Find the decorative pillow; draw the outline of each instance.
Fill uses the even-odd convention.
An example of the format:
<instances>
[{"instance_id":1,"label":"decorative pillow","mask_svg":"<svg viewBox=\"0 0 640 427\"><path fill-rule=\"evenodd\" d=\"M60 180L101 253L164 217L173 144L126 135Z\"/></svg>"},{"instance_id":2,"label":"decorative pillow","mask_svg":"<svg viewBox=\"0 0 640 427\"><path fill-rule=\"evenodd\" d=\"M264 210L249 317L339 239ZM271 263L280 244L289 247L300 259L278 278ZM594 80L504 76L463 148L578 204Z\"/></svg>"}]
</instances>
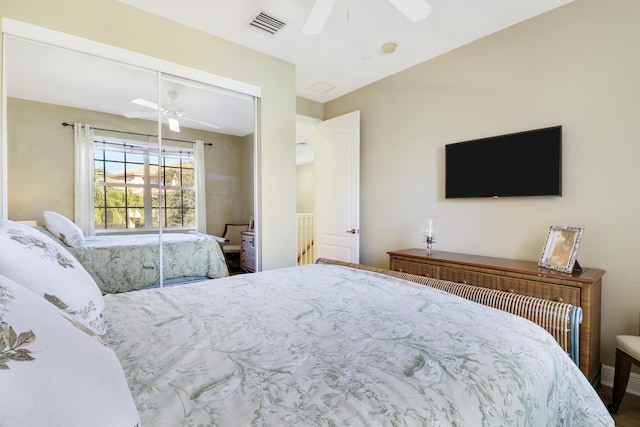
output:
<instances>
[{"instance_id":1,"label":"decorative pillow","mask_svg":"<svg viewBox=\"0 0 640 427\"><path fill-rule=\"evenodd\" d=\"M29 288L72 316L79 322L98 334L106 333L106 325L104 317L104 299L94 280L78 261L61 245L43 233L30 226L6 220L0 220L0 273Z\"/></svg>"},{"instance_id":2,"label":"decorative pillow","mask_svg":"<svg viewBox=\"0 0 640 427\"><path fill-rule=\"evenodd\" d=\"M61 240L67 245L71 247L80 247L84 242L84 235L80 228L73 222L63 215L53 211L46 210L43 212L44 224L47 230Z\"/></svg>"},{"instance_id":3,"label":"decorative pillow","mask_svg":"<svg viewBox=\"0 0 640 427\"><path fill-rule=\"evenodd\" d=\"M114 352L96 338L75 327L64 314L30 290L5 277L0 275L0 425L8 427L37 426L54 426L131 427L140 426L139 417L122 368Z\"/></svg>"}]
</instances>

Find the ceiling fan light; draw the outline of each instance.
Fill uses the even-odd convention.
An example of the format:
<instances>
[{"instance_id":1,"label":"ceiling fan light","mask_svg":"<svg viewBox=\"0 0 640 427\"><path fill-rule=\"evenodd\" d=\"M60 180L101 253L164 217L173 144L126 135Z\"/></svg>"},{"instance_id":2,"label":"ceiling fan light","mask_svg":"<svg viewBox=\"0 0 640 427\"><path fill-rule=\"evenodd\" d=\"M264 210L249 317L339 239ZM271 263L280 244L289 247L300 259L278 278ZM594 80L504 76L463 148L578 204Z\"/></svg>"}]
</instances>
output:
<instances>
[{"instance_id":1,"label":"ceiling fan light","mask_svg":"<svg viewBox=\"0 0 640 427\"><path fill-rule=\"evenodd\" d=\"M335 4L336 0L316 0L303 29L303 34L312 35L320 33L324 26L327 20L329 15Z\"/></svg>"},{"instance_id":2,"label":"ceiling fan light","mask_svg":"<svg viewBox=\"0 0 640 427\"><path fill-rule=\"evenodd\" d=\"M169 129L172 131L176 132L180 132L180 128L179 121L174 117L169 117L168 119Z\"/></svg>"},{"instance_id":3,"label":"ceiling fan light","mask_svg":"<svg viewBox=\"0 0 640 427\"><path fill-rule=\"evenodd\" d=\"M432 7L427 3L423 0L388 0L394 6L412 22L416 23L426 18L432 11Z\"/></svg>"}]
</instances>

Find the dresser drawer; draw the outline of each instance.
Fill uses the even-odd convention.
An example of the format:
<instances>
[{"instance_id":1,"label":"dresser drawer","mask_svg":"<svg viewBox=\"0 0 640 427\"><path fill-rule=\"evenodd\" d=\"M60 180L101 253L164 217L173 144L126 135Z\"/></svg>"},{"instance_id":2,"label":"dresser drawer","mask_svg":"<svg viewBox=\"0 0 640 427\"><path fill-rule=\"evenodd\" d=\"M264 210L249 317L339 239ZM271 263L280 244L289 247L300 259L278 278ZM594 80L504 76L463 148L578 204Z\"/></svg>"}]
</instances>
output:
<instances>
[{"instance_id":1,"label":"dresser drawer","mask_svg":"<svg viewBox=\"0 0 640 427\"><path fill-rule=\"evenodd\" d=\"M498 278L494 275L485 274L471 271L443 267L439 267L437 277L442 280L450 281L460 283L483 287L485 288L496 289Z\"/></svg>"},{"instance_id":2,"label":"dresser drawer","mask_svg":"<svg viewBox=\"0 0 640 427\"><path fill-rule=\"evenodd\" d=\"M562 302L577 306L581 306L580 297L580 289L567 286L557 285L519 279L500 277L498 284L498 289L503 291L515 293L523 295L541 298L553 301Z\"/></svg>"},{"instance_id":3,"label":"dresser drawer","mask_svg":"<svg viewBox=\"0 0 640 427\"><path fill-rule=\"evenodd\" d=\"M253 272L256 268L255 255L255 237L254 233L250 232L242 232L241 235L241 268L247 271Z\"/></svg>"},{"instance_id":4,"label":"dresser drawer","mask_svg":"<svg viewBox=\"0 0 640 427\"><path fill-rule=\"evenodd\" d=\"M397 271L420 276L436 278L437 276L437 268L438 267L418 262L414 262L406 259L393 259L391 263L391 270Z\"/></svg>"},{"instance_id":5,"label":"dresser drawer","mask_svg":"<svg viewBox=\"0 0 640 427\"><path fill-rule=\"evenodd\" d=\"M255 249L254 235L252 234L244 234L241 236L241 240L242 238L241 246L243 249L250 250L254 251Z\"/></svg>"}]
</instances>

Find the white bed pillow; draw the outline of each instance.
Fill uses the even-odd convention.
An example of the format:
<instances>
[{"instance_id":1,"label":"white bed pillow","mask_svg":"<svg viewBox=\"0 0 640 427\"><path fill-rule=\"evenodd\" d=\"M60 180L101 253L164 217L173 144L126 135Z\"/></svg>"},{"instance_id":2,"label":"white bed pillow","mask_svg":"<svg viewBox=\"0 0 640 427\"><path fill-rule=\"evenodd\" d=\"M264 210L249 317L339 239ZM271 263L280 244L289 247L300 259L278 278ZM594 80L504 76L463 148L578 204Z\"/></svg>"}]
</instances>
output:
<instances>
[{"instance_id":1,"label":"white bed pillow","mask_svg":"<svg viewBox=\"0 0 640 427\"><path fill-rule=\"evenodd\" d=\"M98 340L77 327L59 310L28 289L5 277L0 275L0 425L8 427L41 426L90 427L134 427L140 425L139 417L121 365L113 351Z\"/></svg>"},{"instance_id":2,"label":"white bed pillow","mask_svg":"<svg viewBox=\"0 0 640 427\"><path fill-rule=\"evenodd\" d=\"M84 242L84 235L80 228L72 221L63 215L53 211L45 210L43 213L45 228L51 233L57 237L67 245L71 247L80 247Z\"/></svg>"},{"instance_id":3,"label":"white bed pillow","mask_svg":"<svg viewBox=\"0 0 640 427\"><path fill-rule=\"evenodd\" d=\"M67 249L43 233L30 226L7 220L0 220L0 273L29 288L72 316L97 334L103 334L107 331L104 316L104 299L94 280L84 268Z\"/></svg>"}]
</instances>

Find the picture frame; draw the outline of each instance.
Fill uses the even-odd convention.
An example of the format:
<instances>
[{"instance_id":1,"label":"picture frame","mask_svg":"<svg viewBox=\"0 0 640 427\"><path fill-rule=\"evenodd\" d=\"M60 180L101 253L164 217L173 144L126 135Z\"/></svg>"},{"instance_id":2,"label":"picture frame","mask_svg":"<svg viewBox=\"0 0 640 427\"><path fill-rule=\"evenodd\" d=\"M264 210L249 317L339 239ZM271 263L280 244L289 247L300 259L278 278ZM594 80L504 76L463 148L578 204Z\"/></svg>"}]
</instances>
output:
<instances>
[{"instance_id":1,"label":"picture frame","mask_svg":"<svg viewBox=\"0 0 640 427\"><path fill-rule=\"evenodd\" d=\"M567 273L572 273L574 269L579 271L579 265L576 260L578 250L582 237L584 231L584 227L564 226L551 225L547 236L538 265L541 267Z\"/></svg>"}]
</instances>

